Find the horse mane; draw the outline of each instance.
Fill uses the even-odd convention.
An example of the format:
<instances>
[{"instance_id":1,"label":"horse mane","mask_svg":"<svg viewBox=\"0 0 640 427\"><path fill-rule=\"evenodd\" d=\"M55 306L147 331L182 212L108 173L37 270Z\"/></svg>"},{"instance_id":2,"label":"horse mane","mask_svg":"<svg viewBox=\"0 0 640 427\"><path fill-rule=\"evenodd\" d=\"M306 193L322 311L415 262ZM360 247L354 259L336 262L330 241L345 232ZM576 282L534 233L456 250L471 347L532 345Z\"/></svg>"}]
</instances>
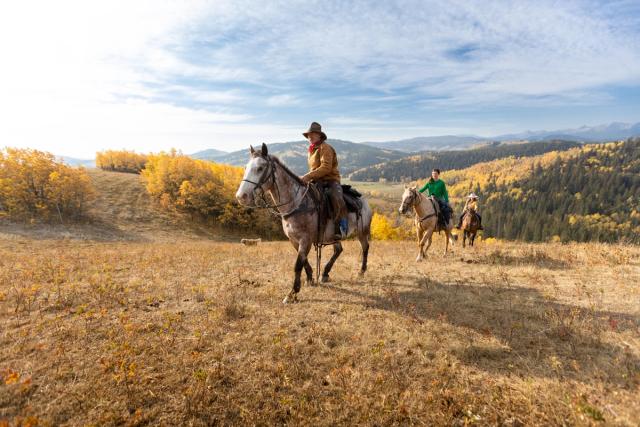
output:
<instances>
[{"instance_id":1,"label":"horse mane","mask_svg":"<svg viewBox=\"0 0 640 427\"><path fill-rule=\"evenodd\" d=\"M270 158L276 163L292 178L299 184L304 186L305 184L297 174L293 172L290 168L283 163L277 156L273 155L269 155Z\"/></svg>"}]
</instances>

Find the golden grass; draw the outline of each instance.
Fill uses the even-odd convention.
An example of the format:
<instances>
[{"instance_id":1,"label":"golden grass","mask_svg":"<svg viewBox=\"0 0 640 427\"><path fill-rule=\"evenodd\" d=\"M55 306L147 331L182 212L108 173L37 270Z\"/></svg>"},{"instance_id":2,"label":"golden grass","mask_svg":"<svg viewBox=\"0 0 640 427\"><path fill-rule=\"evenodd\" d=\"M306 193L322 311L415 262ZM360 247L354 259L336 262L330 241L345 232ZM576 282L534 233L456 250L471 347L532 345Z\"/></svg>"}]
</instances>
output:
<instances>
[{"instance_id":1,"label":"golden grass","mask_svg":"<svg viewBox=\"0 0 640 427\"><path fill-rule=\"evenodd\" d=\"M640 287L640 248L597 244L558 245L484 244L463 251L458 245L452 255L442 258L442 237L437 237L425 263L415 264L415 245L408 242L373 242L367 277L358 279L358 245L351 241L334 269L332 284L301 289L301 303L285 306L280 301L291 288L294 253L288 243L264 243L254 247L202 241L183 241L162 243L130 242L35 241L16 237L0 241L0 379L0 424L86 425L255 425L285 424L304 425L469 425L587 425L591 424L628 425L640 424Z\"/></svg>"}]
</instances>

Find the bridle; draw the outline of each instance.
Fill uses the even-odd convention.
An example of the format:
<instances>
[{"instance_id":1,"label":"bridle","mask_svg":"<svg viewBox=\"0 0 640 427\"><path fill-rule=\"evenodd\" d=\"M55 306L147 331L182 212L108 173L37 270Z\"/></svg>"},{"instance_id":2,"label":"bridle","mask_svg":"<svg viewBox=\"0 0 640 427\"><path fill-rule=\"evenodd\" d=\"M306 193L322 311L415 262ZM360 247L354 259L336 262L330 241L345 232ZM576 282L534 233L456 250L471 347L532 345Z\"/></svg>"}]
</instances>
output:
<instances>
[{"instance_id":1,"label":"bridle","mask_svg":"<svg viewBox=\"0 0 640 427\"><path fill-rule=\"evenodd\" d=\"M308 193L310 186L308 183L300 201L293 209L285 213L278 212L277 208L287 205L296 199L300 190L300 187L297 188L294 197L284 203L270 204L266 198L263 186L265 186L270 180L277 196L278 203L281 199L280 192L276 179L276 163L271 156L258 154L258 156L267 161L267 167L259 178L257 182L246 179L242 179L242 182L247 182L254 185L253 191L254 201L260 200L262 204L256 204L250 208L269 209L274 214L283 217L289 216L297 210Z\"/></svg>"},{"instance_id":2,"label":"bridle","mask_svg":"<svg viewBox=\"0 0 640 427\"><path fill-rule=\"evenodd\" d=\"M411 196L406 198L401 204L401 208L400 206L401 212L407 213L406 212L409 208L415 204L416 196L417 198L416 190L412 188L408 190L411 192Z\"/></svg>"},{"instance_id":3,"label":"bridle","mask_svg":"<svg viewBox=\"0 0 640 427\"><path fill-rule=\"evenodd\" d=\"M411 206L415 206L416 200L418 196L418 192L414 187L409 189L411 196L406 198L401 204L400 211L406 213L407 209ZM433 213L425 215L425 216L419 219L419 223L427 219L437 215L437 210L432 198L431 201L434 209ZM417 217L417 211L416 213L416 219Z\"/></svg>"}]
</instances>

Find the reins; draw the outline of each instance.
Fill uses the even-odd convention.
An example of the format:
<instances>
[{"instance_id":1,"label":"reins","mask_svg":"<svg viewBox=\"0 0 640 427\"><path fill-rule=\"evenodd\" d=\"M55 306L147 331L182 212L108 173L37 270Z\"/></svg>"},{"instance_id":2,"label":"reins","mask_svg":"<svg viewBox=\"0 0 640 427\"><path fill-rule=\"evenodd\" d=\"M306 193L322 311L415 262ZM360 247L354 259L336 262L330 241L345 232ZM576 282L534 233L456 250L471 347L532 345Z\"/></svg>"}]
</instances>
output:
<instances>
[{"instance_id":1,"label":"reins","mask_svg":"<svg viewBox=\"0 0 640 427\"><path fill-rule=\"evenodd\" d=\"M257 182L246 179L241 180L254 185L253 194L254 192L254 199L259 199L256 196L258 194L257 190L260 190L259 194L259 198L265 204L249 207L256 209L269 209L272 214L282 217L287 217L293 214L301 206L307 195L311 184L306 185L305 191L300 199L300 202L292 209L286 213L282 213L277 210L277 208L287 205L296 199L300 191L300 187L297 188L295 194L292 199L282 203L270 204L267 200L262 186L271 180L277 196L278 202L280 202L281 198L280 191L276 180L275 173L276 169L275 162L269 155L265 156L261 156L268 162L269 167L265 171ZM288 173L286 169L284 169Z\"/></svg>"}]
</instances>

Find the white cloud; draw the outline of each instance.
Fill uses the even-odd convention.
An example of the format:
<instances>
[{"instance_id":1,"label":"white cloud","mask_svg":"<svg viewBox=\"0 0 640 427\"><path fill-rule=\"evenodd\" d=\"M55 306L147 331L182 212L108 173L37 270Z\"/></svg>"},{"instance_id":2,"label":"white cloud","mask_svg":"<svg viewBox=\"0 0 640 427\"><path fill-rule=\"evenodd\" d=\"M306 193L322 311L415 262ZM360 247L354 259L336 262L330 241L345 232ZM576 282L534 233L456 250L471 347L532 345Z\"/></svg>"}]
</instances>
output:
<instances>
[{"instance_id":1,"label":"white cloud","mask_svg":"<svg viewBox=\"0 0 640 427\"><path fill-rule=\"evenodd\" d=\"M341 132L340 137L361 140L384 136L391 139L444 132L482 133L492 125L422 127L408 120L386 120L385 115L371 116L373 109L411 97L416 105L404 108L460 112L491 106L525 107L603 105L613 101L603 85L640 85L640 12L636 2L606 4L578 1L493 2L431 1L384 2L373 5L368 1L276 2L237 1L79 1L5 2L0 5L0 145L18 145L44 148L59 154L91 155L94 150L112 146L149 150L175 146L185 150L212 147L232 149L263 140L286 140L297 138L300 130L288 124L287 117L305 108L321 107L328 124ZM348 100L370 104L368 111L347 111Z\"/></svg>"},{"instance_id":2,"label":"white cloud","mask_svg":"<svg viewBox=\"0 0 640 427\"><path fill-rule=\"evenodd\" d=\"M294 96L286 94L281 95L277 95L269 97L266 101L266 104L269 106L279 107L297 105L302 101L300 99Z\"/></svg>"}]
</instances>

